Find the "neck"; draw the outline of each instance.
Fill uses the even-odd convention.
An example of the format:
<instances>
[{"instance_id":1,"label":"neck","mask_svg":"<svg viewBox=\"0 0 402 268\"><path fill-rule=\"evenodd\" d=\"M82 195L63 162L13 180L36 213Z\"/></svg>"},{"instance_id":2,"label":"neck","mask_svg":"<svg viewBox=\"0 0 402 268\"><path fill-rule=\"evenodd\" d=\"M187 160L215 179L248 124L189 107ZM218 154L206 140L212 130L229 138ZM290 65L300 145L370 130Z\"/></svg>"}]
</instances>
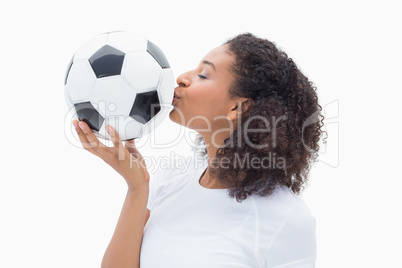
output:
<instances>
[{"instance_id":1,"label":"neck","mask_svg":"<svg viewBox=\"0 0 402 268\"><path fill-rule=\"evenodd\" d=\"M224 185L215 177L211 175L210 170L217 165L216 160L216 153L219 148L224 142L225 139L228 138L228 134L224 135L223 131L214 136L206 135L211 133L203 133L203 137L204 141L207 146L208 163L208 167L201 177L200 183L203 187L213 189L224 189L229 187Z\"/></svg>"}]
</instances>

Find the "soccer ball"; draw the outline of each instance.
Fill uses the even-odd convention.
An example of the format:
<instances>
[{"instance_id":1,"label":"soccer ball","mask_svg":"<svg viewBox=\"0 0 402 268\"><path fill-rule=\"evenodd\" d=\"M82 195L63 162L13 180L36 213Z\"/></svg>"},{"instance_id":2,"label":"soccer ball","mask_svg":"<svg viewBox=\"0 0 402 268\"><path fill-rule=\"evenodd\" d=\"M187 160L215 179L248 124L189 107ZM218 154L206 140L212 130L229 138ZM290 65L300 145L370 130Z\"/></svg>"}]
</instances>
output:
<instances>
[{"instance_id":1,"label":"soccer ball","mask_svg":"<svg viewBox=\"0 0 402 268\"><path fill-rule=\"evenodd\" d=\"M76 119L86 122L97 136L106 139L111 139L104 128L108 125L114 127L123 141L141 137L153 131L167 116L172 108L171 103L173 98L175 82L171 68L162 50L153 43L138 34L127 32L111 32L98 35L78 49L73 56L68 66L65 78L65 100L70 111Z\"/></svg>"}]
</instances>

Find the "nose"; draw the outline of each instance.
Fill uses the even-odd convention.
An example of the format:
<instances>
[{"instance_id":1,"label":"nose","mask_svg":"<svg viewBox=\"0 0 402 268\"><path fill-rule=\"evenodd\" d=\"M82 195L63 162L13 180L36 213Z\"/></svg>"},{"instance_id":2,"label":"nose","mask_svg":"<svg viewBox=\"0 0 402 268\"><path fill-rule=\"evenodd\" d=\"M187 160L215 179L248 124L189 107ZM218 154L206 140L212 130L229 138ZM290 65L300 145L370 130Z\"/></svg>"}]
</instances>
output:
<instances>
[{"instance_id":1,"label":"nose","mask_svg":"<svg viewBox=\"0 0 402 268\"><path fill-rule=\"evenodd\" d=\"M187 73L184 73L178 76L176 81L179 86L182 87L186 87L190 86L191 82L189 78L189 72L185 72Z\"/></svg>"}]
</instances>

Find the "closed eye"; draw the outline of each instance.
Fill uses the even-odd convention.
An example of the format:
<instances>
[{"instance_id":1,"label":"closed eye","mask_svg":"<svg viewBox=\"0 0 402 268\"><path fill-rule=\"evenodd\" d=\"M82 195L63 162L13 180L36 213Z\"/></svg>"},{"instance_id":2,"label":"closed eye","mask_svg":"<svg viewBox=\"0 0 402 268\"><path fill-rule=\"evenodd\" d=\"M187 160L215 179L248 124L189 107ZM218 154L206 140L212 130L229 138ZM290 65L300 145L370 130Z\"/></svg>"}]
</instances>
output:
<instances>
[{"instance_id":1,"label":"closed eye","mask_svg":"<svg viewBox=\"0 0 402 268\"><path fill-rule=\"evenodd\" d=\"M202 79L207 79L207 77L201 74L198 74L198 76Z\"/></svg>"}]
</instances>

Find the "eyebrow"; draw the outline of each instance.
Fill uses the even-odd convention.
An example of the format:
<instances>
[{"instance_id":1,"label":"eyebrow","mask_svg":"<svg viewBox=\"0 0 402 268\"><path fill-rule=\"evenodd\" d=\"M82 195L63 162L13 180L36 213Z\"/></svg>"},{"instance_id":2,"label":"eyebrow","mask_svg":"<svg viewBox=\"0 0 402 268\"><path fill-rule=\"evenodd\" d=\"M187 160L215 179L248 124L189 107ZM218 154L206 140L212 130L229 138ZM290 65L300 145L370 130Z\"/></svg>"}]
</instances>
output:
<instances>
[{"instance_id":1,"label":"eyebrow","mask_svg":"<svg viewBox=\"0 0 402 268\"><path fill-rule=\"evenodd\" d=\"M202 63L210 66L216 71L215 65L211 62L209 61L204 60Z\"/></svg>"}]
</instances>

